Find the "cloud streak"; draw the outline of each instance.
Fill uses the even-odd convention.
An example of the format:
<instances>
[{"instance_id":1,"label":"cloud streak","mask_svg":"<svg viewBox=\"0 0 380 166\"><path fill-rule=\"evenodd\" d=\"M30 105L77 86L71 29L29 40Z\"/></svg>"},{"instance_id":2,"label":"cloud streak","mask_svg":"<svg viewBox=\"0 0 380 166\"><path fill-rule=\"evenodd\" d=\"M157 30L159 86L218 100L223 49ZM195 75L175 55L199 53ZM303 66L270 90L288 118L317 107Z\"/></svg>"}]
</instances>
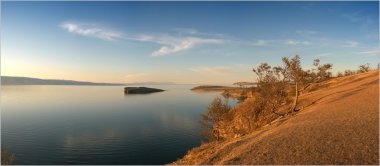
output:
<instances>
[{"instance_id":1,"label":"cloud streak","mask_svg":"<svg viewBox=\"0 0 380 166\"><path fill-rule=\"evenodd\" d=\"M151 56L157 57L164 56L177 53L193 48L197 46L208 44L221 44L225 42L225 40L220 38L212 37L213 36L221 36L221 34L213 34L203 33L193 29L176 29L176 31L181 31L180 35L162 35L140 34L133 34L125 35L124 33L97 27L92 25L81 24L69 22L65 22L59 26L70 33L76 34L81 36L90 37L101 39L107 41L130 40L142 42L148 42L155 43L160 45L159 49L151 53Z\"/></svg>"},{"instance_id":2,"label":"cloud streak","mask_svg":"<svg viewBox=\"0 0 380 166\"><path fill-rule=\"evenodd\" d=\"M308 41L303 41L295 40L289 39L291 40L287 40L285 43L288 45L310 45L312 44Z\"/></svg>"},{"instance_id":3,"label":"cloud streak","mask_svg":"<svg viewBox=\"0 0 380 166\"><path fill-rule=\"evenodd\" d=\"M252 45L257 46L265 46L272 42L273 41L265 40L257 40L257 41L252 44Z\"/></svg>"},{"instance_id":4,"label":"cloud streak","mask_svg":"<svg viewBox=\"0 0 380 166\"><path fill-rule=\"evenodd\" d=\"M224 34L216 33L207 33L201 32L195 29L187 28L173 28L172 30L179 33L180 34L187 35L191 34L189 35L200 35L205 36L220 37L225 37L225 35Z\"/></svg>"},{"instance_id":5,"label":"cloud streak","mask_svg":"<svg viewBox=\"0 0 380 166\"><path fill-rule=\"evenodd\" d=\"M296 33L303 36L312 35L316 34L318 32L311 30L297 30Z\"/></svg>"},{"instance_id":6,"label":"cloud streak","mask_svg":"<svg viewBox=\"0 0 380 166\"><path fill-rule=\"evenodd\" d=\"M334 54L330 52L327 52L323 53L316 55L318 57L329 57L333 55Z\"/></svg>"},{"instance_id":7,"label":"cloud streak","mask_svg":"<svg viewBox=\"0 0 380 166\"><path fill-rule=\"evenodd\" d=\"M357 54L365 56L380 56L380 52L379 48L375 48L370 50L365 51L357 52Z\"/></svg>"},{"instance_id":8,"label":"cloud streak","mask_svg":"<svg viewBox=\"0 0 380 166\"><path fill-rule=\"evenodd\" d=\"M166 35L159 35L161 36L153 35L140 35L133 38L135 40L143 42L151 42L156 43L161 45L161 46L158 50L154 51L151 55L156 57L168 55L176 53L190 49L196 46L207 44L221 44L225 42L223 39L210 38L200 37L187 36L183 37Z\"/></svg>"},{"instance_id":9,"label":"cloud streak","mask_svg":"<svg viewBox=\"0 0 380 166\"><path fill-rule=\"evenodd\" d=\"M344 45L343 46L343 47L354 48L358 47L359 45L359 43L355 41L346 41Z\"/></svg>"},{"instance_id":10,"label":"cloud streak","mask_svg":"<svg viewBox=\"0 0 380 166\"><path fill-rule=\"evenodd\" d=\"M115 31L108 30L96 27L90 27L82 24L70 23L66 22L61 24L60 27L69 32L72 33L83 36L90 37L98 38L103 40L110 41L116 41L123 38L123 33L122 33Z\"/></svg>"}]
</instances>

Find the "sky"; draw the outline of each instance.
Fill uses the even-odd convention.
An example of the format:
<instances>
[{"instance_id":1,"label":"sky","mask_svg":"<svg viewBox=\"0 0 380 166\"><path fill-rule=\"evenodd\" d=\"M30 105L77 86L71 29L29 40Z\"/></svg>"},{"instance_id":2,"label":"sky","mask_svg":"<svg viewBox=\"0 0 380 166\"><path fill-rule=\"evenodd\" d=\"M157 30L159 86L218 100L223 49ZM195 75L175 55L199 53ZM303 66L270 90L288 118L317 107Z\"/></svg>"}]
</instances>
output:
<instances>
[{"instance_id":1,"label":"sky","mask_svg":"<svg viewBox=\"0 0 380 166\"><path fill-rule=\"evenodd\" d=\"M1 76L20 76L53 79L62 79L97 82L125 83L136 82L166 82L204 84L229 84L240 81L256 81L252 68L265 61L273 66L281 64L281 57L300 55L303 68L311 68L313 59L319 58L322 63L333 63L333 72L357 68L360 64L370 63L374 69L379 61L379 3L374 2L1 2Z\"/></svg>"}]
</instances>

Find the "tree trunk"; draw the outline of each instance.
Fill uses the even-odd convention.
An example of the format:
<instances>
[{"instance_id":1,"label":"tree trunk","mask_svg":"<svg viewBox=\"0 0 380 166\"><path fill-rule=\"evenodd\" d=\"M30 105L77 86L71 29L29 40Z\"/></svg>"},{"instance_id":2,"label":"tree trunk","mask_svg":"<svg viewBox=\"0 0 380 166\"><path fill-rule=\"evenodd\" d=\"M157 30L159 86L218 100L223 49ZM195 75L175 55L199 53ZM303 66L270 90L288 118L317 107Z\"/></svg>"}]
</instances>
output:
<instances>
[{"instance_id":1,"label":"tree trunk","mask_svg":"<svg viewBox=\"0 0 380 166\"><path fill-rule=\"evenodd\" d=\"M286 114L287 113L283 114L277 113L276 110L275 106L272 102L272 113L273 113L279 116L285 116Z\"/></svg>"},{"instance_id":2,"label":"tree trunk","mask_svg":"<svg viewBox=\"0 0 380 166\"><path fill-rule=\"evenodd\" d=\"M248 122L248 129L250 132L252 128L251 125L251 121L248 115L244 114L246 115L243 114L243 116Z\"/></svg>"},{"instance_id":3,"label":"tree trunk","mask_svg":"<svg viewBox=\"0 0 380 166\"><path fill-rule=\"evenodd\" d=\"M295 85L295 93L296 91L294 103L292 108L291 112L294 112L296 108L297 107L299 94L298 89L298 82L296 82Z\"/></svg>"}]
</instances>

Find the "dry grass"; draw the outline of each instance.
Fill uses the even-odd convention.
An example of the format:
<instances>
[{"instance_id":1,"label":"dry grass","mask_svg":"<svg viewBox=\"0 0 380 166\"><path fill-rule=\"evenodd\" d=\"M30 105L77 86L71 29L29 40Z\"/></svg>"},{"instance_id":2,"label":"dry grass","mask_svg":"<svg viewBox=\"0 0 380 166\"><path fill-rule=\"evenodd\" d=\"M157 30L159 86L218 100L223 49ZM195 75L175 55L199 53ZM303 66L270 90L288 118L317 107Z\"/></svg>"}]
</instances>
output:
<instances>
[{"instance_id":1,"label":"dry grass","mask_svg":"<svg viewBox=\"0 0 380 166\"><path fill-rule=\"evenodd\" d=\"M206 144L192 150L184 157L172 164L374 164L379 165L379 71L370 71L370 72L331 79L320 83L319 87L305 93L300 96L300 103L301 111L296 115L281 119L279 119L271 124L249 134L239 138L221 142Z\"/></svg>"}]
</instances>

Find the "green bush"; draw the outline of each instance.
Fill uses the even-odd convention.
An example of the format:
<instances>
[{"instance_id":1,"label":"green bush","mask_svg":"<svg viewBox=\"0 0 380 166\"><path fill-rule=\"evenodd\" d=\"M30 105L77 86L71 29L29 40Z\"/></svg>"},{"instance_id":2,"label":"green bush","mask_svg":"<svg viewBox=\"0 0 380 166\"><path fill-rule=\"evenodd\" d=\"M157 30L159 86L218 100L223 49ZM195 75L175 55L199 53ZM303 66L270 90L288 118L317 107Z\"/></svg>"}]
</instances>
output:
<instances>
[{"instance_id":1,"label":"green bush","mask_svg":"<svg viewBox=\"0 0 380 166\"><path fill-rule=\"evenodd\" d=\"M2 149L1 152L1 164L4 165L8 165L13 164L13 163L15 159L15 155L9 152L8 148L4 148L6 149Z\"/></svg>"}]
</instances>

